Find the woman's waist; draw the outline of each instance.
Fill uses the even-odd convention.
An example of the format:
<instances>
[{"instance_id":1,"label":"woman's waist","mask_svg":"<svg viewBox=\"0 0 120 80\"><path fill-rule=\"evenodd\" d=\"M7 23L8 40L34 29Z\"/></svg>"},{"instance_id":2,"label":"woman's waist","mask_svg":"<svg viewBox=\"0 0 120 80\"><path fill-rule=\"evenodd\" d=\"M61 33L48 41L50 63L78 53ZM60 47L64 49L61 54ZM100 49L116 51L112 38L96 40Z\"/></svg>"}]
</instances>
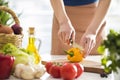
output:
<instances>
[{"instance_id":1,"label":"woman's waist","mask_svg":"<svg viewBox=\"0 0 120 80\"><path fill-rule=\"evenodd\" d=\"M65 8L66 12L74 15L78 14L81 15L88 15L88 14L92 15L90 14L94 15L94 14L97 9L98 3L92 3L92 4L80 6L65 6Z\"/></svg>"}]
</instances>

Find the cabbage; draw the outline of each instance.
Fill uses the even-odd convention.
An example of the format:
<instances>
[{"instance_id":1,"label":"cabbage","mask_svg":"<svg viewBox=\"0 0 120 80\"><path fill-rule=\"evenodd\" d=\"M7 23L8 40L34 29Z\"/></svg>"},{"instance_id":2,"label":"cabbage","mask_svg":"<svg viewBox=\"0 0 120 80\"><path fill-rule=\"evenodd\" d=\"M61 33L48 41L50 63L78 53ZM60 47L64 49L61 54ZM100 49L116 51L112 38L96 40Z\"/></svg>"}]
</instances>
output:
<instances>
[{"instance_id":1,"label":"cabbage","mask_svg":"<svg viewBox=\"0 0 120 80\"><path fill-rule=\"evenodd\" d=\"M19 63L28 64L29 62L29 56L24 54L17 54L19 55L15 56L15 64L14 62L15 65Z\"/></svg>"},{"instance_id":2,"label":"cabbage","mask_svg":"<svg viewBox=\"0 0 120 80\"><path fill-rule=\"evenodd\" d=\"M2 50L4 53L5 54L10 55L15 57L15 60L14 65L21 63L26 64L30 64L28 63L33 64L35 59L34 56L34 54L33 56L31 52L31 54L27 52L23 51L26 49L20 49L13 45L14 44L8 43L4 45Z\"/></svg>"}]
</instances>

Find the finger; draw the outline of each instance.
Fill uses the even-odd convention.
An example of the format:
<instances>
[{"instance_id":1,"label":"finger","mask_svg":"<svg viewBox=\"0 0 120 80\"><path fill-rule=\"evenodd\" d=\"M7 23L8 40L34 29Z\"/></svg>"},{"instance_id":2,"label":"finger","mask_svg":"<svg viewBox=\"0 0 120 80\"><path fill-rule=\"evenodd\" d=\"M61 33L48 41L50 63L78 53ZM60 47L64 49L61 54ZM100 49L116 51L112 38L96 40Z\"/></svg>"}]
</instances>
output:
<instances>
[{"instance_id":1,"label":"finger","mask_svg":"<svg viewBox=\"0 0 120 80\"><path fill-rule=\"evenodd\" d=\"M92 47L91 43L92 44L91 40L88 46L88 49L86 55L87 56L90 54Z\"/></svg>"},{"instance_id":2,"label":"finger","mask_svg":"<svg viewBox=\"0 0 120 80\"><path fill-rule=\"evenodd\" d=\"M70 42L70 37L71 35L67 33L65 36L65 44L66 42L69 46Z\"/></svg>"},{"instance_id":3,"label":"finger","mask_svg":"<svg viewBox=\"0 0 120 80\"><path fill-rule=\"evenodd\" d=\"M80 46L82 46L83 50L83 56L85 59L87 52L88 47L87 49L88 45L87 47L88 43L87 41L89 41L87 39L89 38L81 38L80 42Z\"/></svg>"},{"instance_id":4,"label":"finger","mask_svg":"<svg viewBox=\"0 0 120 80\"><path fill-rule=\"evenodd\" d=\"M74 42L75 40L75 33L76 32L72 31L71 37Z\"/></svg>"},{"instance_id":5,"label":"finger","mask_svg":"<svg viewBox=\"0 0 120 80\"><path fill-rule=\"evenodd\" d=\"M75 40L75 33L76 32L72 31L70 36L69 39L69 40L72 45Z\"/></svg>"},{"instance_id":6,"label":"finger","mask_svg":"<svg viewBox=\"0 0 120 80\"><path fill-rule=\"evenodd\" d=\"M86 56L88 56L93 48L94 48L95 44L96 43L92 40L93 41L89 41L88 50L87 48Z\"/></svg>"},{"instance_id":7,"label":"finger","mask_svg":"<svg viewBox=\"0 0 120 80\"><path fill-rule=\"evenodd\" d=\"M87 38L85 42L85 53L84 57L88 56L88 55L90 51L90 43L91 45L90 39Z\"/></svg>"}]
</instances>

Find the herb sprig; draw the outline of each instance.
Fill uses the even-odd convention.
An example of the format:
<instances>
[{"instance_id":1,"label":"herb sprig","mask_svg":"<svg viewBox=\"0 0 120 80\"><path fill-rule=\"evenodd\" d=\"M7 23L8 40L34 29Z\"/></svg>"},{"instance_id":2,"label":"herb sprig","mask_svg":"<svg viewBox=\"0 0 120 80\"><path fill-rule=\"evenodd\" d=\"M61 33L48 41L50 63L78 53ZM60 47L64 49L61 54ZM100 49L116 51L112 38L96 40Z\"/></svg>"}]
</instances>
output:
<instances>
[{"instance_id":1,"label":"herb sprig","mask_svg":"<svg viewBox=\"0 0 120 80\"><path fill-rule=\"evenodd\" d=\"M108 72L114 71L115 72L119 72L117 71L119 67L120 70L120 32L115 32L115 31L111 29L109 34L107 35L107 39L103 41L103 42L98 48L98 52L103 54L103 59L102 57L101 62L104 67L105 72L110 73ZM106 51L108 53L106 56Z\"/></svg>"}]
</instances>

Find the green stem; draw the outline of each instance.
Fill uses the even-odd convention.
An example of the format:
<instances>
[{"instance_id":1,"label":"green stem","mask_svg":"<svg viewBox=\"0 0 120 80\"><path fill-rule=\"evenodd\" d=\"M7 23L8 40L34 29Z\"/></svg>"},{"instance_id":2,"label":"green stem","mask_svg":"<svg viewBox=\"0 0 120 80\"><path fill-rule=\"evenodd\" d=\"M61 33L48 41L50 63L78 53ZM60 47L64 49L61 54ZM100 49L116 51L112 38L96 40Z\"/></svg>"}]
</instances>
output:
<instances>
[{"instance_id":1,"label":"green stem","mask_svg":"<svg viewBox=\"0 0 120 80\"><path fill-rule=\"evenodd\" d=\"M74 56L74 52L72 50L69 54L65 49L64 52L72 57Z\"/></svg>"}]
</instances>

